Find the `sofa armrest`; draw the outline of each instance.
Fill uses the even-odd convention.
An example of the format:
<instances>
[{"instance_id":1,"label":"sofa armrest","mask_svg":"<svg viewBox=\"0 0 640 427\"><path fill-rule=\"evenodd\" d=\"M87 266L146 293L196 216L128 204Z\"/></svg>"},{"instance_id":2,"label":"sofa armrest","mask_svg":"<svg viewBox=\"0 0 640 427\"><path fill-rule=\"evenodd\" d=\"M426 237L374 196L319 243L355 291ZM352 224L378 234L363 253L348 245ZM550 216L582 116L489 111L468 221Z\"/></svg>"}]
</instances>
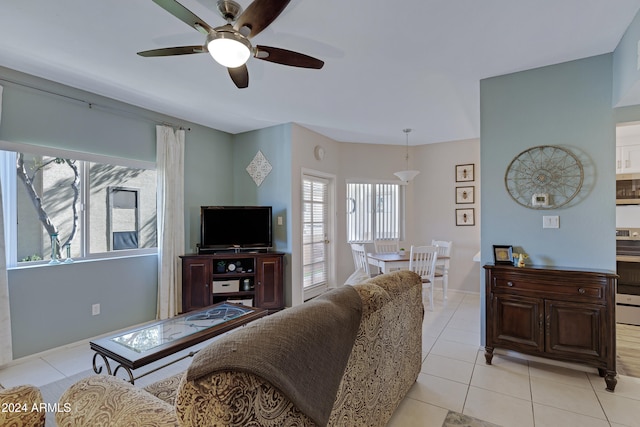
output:
<instances>
[{"instance_id":1,"label":"sofa armrest","mask_svg":"<svg viewBox=\"0 0 640 427\"><path fill-rule=\"evenodd\" d=\"M161 427L178 425L173 407L165 402L119 378L105 375L95 375L81 380L72 385L61 397L58 403L59 411L55 414L58 427L77 426L133 427L142 426L156 426Z\"/></svg>"},{"instance_id":2,"label":"sofa armrest","mask_svg":"<svg viewBox=\"0 0 640 427\"><path fill-rule=\"evenodd\" d=\"M0 426L39 427L43 427L45 424L46 411L39 406L43 401L41 393L37 387L30 385L22 385L6 389L0 389Z\"/></svg>"},{"instance_id":3,"label":"sofa armrest","mask_svg":"<svg viewBox=\"0 0 640 427\"><path fill-rule=\"evenodd\" d=\"M182 384L176 400L176 414L183 426L201 426L205 425L234 427L257 426L297 426L314 427L318 425L300 411L292 402L270 383L252 374L238 371L220 371L195 380L185 380Z\"/></svg>"}]
</instances>

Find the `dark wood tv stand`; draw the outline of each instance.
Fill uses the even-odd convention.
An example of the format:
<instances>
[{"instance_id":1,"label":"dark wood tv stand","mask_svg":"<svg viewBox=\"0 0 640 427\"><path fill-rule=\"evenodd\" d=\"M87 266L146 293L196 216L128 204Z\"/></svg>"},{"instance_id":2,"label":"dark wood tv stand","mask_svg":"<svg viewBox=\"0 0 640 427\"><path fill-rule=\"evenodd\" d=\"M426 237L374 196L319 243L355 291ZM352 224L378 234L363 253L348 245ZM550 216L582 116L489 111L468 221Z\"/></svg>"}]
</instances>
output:
<instances>
[{"instance_id":1,"label":"dark wood tv stand","mask_svg":"<svg viewBox=\"0 0 640 427\"><path fill-rule=\"evenodd\" d=\"M253 306L271 311L276 311L284 308L284 254L277 252L227 252L219 253L181 256L182 260L182 313L187 312L227 300L234 300L253 299ZM230 292L220 292L220 286L224 283L239 283L237 290L233 286ZM247 279L250 286L249 290L243 289L243 284Z\"/></svg>"},{"instance_id":2,"label":"dark wood tv stand","mask_svg":"<svg viewBox=\"0 0 640 427\"><path fill-rule=\"evenodd\" d=\"M485 356L487 364L491 364L494 348L501 348L531 355L587 365L596 368L605 381L607 390L613 392L616 385L616 343L615 292L617 276L614 272L558 267L526 267L520 268L508 265L485 265L486 277L485 285L486 299L486 339Z\"/></svg>"}]
</instances>

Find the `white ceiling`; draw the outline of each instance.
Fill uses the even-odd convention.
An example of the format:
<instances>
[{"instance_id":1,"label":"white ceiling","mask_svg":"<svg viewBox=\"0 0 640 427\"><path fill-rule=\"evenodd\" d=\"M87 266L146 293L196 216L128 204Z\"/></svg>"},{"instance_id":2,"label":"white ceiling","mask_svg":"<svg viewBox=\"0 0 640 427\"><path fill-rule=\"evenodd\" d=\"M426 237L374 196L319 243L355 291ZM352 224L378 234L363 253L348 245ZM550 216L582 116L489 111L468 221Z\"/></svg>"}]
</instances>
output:
<instances>
[{"instance_id":1,"label":"white ceiling","mask_svg":"<svg viewBox=\"0 0 640 427\"><path fill-rule=\"evenodd\" d=\"M292 0L285 12L251 42L302 52L326 61L323 70L298 69L251 58L248 64L250 78L249 89L236 89L225 69L206 54L157 58L140 58L135 52L157 48L205 43L202 35L149 0L3 0L0 9L0 65L14 69L234 134L292 121L339 141L397 144L406 142L402 128L414 128L409 141L413 145L476 138L480 135L479 79L612 52L640 7L640 0L427 0L383 1L375 0ZM182 4L215 28L225 22L215 13L215 0L182 0ZM251 0L236 0L246 8Z\"/></svg>"}]
</instances>

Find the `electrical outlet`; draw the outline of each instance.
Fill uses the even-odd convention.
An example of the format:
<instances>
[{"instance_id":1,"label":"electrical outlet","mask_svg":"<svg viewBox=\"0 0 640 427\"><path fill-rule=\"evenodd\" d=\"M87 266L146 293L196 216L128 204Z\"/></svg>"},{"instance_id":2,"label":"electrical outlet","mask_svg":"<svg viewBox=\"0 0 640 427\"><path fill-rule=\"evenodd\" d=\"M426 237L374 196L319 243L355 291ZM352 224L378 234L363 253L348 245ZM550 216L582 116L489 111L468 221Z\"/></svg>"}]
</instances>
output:
<instances>
[{"instance_id":1,"label":"electrical outlet","mask_svg":"<svg viewBox=\"0 0 640 427\"><path fill-rule=\"evenodd\" d=\"M99 303L97 304L93 304L92 307L92 314L93 316L101 314L100 313L100 305Z\"/></svg>"}]
</instances>

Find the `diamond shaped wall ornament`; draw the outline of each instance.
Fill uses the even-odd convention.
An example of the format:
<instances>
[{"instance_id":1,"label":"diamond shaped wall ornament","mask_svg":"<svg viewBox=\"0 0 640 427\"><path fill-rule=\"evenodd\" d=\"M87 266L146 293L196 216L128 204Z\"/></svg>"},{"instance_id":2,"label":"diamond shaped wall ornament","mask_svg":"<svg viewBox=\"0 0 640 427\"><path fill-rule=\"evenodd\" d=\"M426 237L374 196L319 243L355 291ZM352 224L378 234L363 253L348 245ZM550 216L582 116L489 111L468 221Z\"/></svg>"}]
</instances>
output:
<instances>
[{"instance_id":1,"label":"diamond shaped wall ornament","mask_svg":"<svg viewBox=\"0 0 640 427\"><path fill-rule=\"evenodd\" d=\"M248 173L252 178L257 186L260 186L266 177L268 176L272 169L272 166L266 158L259 150L245 170L248 172Z\"/></svg>"}]
</instances>

